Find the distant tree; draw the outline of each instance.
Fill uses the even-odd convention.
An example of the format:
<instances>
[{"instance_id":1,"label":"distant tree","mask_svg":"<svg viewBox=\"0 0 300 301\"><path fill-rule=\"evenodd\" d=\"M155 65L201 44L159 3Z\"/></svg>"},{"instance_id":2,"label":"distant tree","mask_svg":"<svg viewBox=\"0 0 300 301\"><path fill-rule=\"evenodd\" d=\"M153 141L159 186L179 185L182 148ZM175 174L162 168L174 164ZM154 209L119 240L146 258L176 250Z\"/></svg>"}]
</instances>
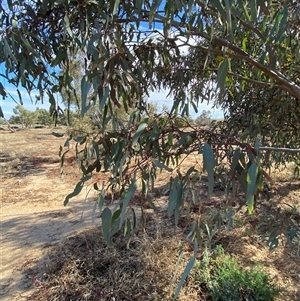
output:
<instances>
[{"instance_id":1,"label":"distant tree","mask_svg":"<svg viewBox=\"0 0 300 301\"><path fill-rule=\"evenodd\" d=\"M198 126L202 126L210 124L212 122L211 115L211 111L207 110L208 111L204 110L203 110L200 116L198 116L195 120L195 124Z\"/></svg>"},{"instance_id":2,"label":"distant tree","mask_svg":"<svg viewBox=\"0 0 300 301\"><path fill-rule=\"evenodd\" d=\"M70 60L67 64L63 66L60 77L65 77L66 85L62 88L61 92L62 100L66 107L75 109L74 108L80 109L81 93L81 81L83 76L85 72L84 65L84 59L83 55L77 53L77 54L72 55Z\"/></svg>"},{"instance_id":3,"label":"distant tree","mask_svg":"<svg viewBox=\"0 0 300 301\"><path fill-rule=\"evenodd\" d=\"M36 118L36 123L39 124L47 126L51 126L49 125L53 124L53 120L48 110L44 109L37 108L34 113L34 114Z\"/></svg>"},{"instance_id":4,"label":"distant tree","mask_svg":"<svg viewBox=\"0 0 300 301\"><path fill-rule=\"evenodd\" d=\"M68 135L72 134L74 136L84 136L92 132L96 127L92 122L91 116L88 114L84 114L86 115L82 118L80 114L80 110L76 109L78 110L73 110L69 112L70 116L69 117L69 121L67 131Z\"/></svg>"},{"instance_id":5,"label":"distant tree","mask_svg":"<svg viewBox=\"0 0 300 301\"><path fill-rule=\"evenodd\" d=\"M24 128L26 128L30 127L36 122L37 118L34 112L30 111L26 109L21 105L17 105L13 110L13 113L19 118L20 122Z\"/></svg>"},{"instance_id":6,"label":"distant tree","mask_svg":"<svg viewBox=\"0 0 300 301\"><path fill-rule=\"evenodd\" d=\"M20 124L22 123L21 120L20 116L13 115L9 118L8 122L11 124Z\"/></svg>"}]
</instances>

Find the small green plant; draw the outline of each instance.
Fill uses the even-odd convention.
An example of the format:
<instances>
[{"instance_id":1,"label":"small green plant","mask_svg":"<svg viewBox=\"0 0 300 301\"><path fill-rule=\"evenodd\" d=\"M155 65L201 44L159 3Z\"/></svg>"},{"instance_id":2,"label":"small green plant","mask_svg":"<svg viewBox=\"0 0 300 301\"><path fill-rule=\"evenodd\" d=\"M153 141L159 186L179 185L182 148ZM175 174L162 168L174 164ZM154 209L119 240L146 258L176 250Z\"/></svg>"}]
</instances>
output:
<instances>
[{"instance_id":1,"label":"small green plant","mask_svg":"<svg viewBox=\"0 0 300 301\"><path fill-rule=\"evenodd\" d=\"M216 253L211 253L208 251L204 251L203 259L195 264L193 277L196 283L202 291L201 293L215 301L238 301L242 300L249 301L270 301L275 300L275 297L279 296L280 290L276 285L271 282L268 275L259 266L255 266L249 269L243 269L233 257L224 254L224 251L222 247L217 247Z\"/></svg>"}]
</instances>

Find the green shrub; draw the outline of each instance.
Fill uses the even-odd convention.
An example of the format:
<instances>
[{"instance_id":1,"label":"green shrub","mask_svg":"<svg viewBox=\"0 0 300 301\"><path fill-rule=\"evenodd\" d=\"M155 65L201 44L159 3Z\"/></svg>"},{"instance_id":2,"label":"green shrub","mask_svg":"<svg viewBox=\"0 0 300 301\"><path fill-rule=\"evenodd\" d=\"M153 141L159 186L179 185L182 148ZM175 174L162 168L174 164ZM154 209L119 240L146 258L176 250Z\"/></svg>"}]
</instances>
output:
<instances>
[{"instance_id":1,"label":"green shrub","mask_svg":"<svg viewBox=\"0 0 300 301\"><path fill-rule=\"evenodd\" d=\"M243 300L248 301L270 301L275 300L275 297L279 296L280 290L276 285L271 282L268 275L263 271L261 267L257 266L252 267L248 270L242 268L232 256L224 255L223 249L219 248L217 256L213 256L210 252L205 252L202 261L195 264L193 277L196 283L202 289L204 294L206 294L214 301L239 301Z\"/></svg>"}]
</instances>

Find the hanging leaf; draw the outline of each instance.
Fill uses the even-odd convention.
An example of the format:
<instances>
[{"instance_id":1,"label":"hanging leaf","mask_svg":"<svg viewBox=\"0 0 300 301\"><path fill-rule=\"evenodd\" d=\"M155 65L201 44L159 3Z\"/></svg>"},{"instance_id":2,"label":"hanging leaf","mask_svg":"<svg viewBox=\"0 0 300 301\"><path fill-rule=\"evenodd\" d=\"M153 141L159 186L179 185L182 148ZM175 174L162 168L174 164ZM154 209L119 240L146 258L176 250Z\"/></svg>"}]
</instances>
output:
<instances>
[{"instance_id":1,"label":"hanging leaf","mask_svg":"<svg viewBox=\"0 0 300 301\"><path fill-rule=\"evenodd\" d=\"M167 213L169 217L171 217L175 208L177 200L177 191L178 179L179 181L178 176L172 181L171 186L171 190L170 190L168 206Z\"/></svg>"},{"instance_id":2,"label":"hanging leaf","mask_svg":"<svg viewBox=\"0 0 300 301\"><path fill-rule=\"evenodd\" d=\"M208 184L209 188L208 189L209 195L212 195L214 184L214 169L216 165L216 162L214 154L209 144L207 143L205 143L203 149L203 167L206 172L207 170L208 176Z\"/></svg>"},{"instance_id":3,"label":"hanging leaf","mask_svg":"<svg viewBox=\"0 0 300 301\"><path fill-rule=\"evenodd\" d=\"M70 27L70 23L69 18L66 14L64 18L65 27L67 31L71 38L72 37L73 39L73 33Z\"/></svg>"},{"instance_id":4,"label":"hanging leaf","mask_svg":"<svg viewBox=\"0 0 300 301\"><path fill-rule=\"evenodd\" d=\"M67 195L64 201L64 206L66 206L71 198L75 197L76 196L81 192L85 182L89 180L92 176L88 175L90 176L84 176L76 185L73 192Z\"/></svg>"},{"instance_id":5,"label":"hanging leaf","mask_svg":"<svg viewBox=\"0 0 300 301\"><path fill-rule=\"evenodd\" d=\"M85 114L87 109L87 100L88 94L90 90L92 85L88 80L87 76L85 76L82 78L81 85L81 116L82 118Z\"/></svg>"},{"instance_id":6,"label":"hanging leaf","mask_svg":"<svg viewBox=\"0 0 300 301\"><path fill-rule=\"evenodd\" d=\"M223 95L224 91L227 74L229 66L229 63L227 58L225 58L221 64L220 63L217 75L217 86L220 90L220 97Z\"/></svg>"},{"instance_id":7,"label":"hanging leaf","mask_svg":"<svg viewBox=\"0 0 300 301\"><path fill-rule=\"evenodd\" d=\"M84 183L81 181L79 181L75 187L73 192L67 195L64 201L64 206L66 206L71 198L78 195L82 190Z\"/></svg>"},{"instance_id":8,"label":"hanging leaf","mask_svg":"<svg viewBox=\"0 0 300 301\"><path fill-rule=\"evenodd\" d=\"M173 170L173 169L169 167L157 160L153 158L151 159L154 165L159 168L167 170L167 171L172 172Z\"/></svg>"},{"instance_id":9,"label":"hanging leaf","mask_svg":"<svg viewBox=\"0 0 300 301\"><path fill-rule=\"evenodd\" d=\"M117 12L119 7L120 1L121 0L114 0L113 3L114 1L113 11L113 15L116 15Z\"/></svg>"},{"instance_id":10,"label":"hanging leaf","mask_svg":"<svg viewBox=\"0 0 300 301\"><path fill-rule=\"evenodd\" d=\"M254 163L253 163L248 170L247 177L247 199L248 211L250 215L253 212L254 208L254 197L257 187L257 182L258 168L256 164Z\"/></svg>"},{"instance_id":11,"label":"hanging leaf","mask_svg":"<svg viewBox=\"0 0 300 301\"><path fill-rule=\"evenodd\" d=\"M4 87L2 83L0 83L0 95L4 96L3 97L3 100L7 95L7 94Z\"/></svg>"},{"instance_id":12,"label":"hanging leaf","mask_svg":"<svg viewBox=\"0 0 300 301\"><path fill-rule=\"evenodd\" d=\"M132 139L132 146L136 146L135 145L137 142L140 136L146 128L147 127L147 123L141 123L139 126Z\"/></svg>"},{"instance_id":13,"label":"hanging leaf","mask_svg":"<svg viewBox=\"0 0 300 301\"><path fill-rule=\"evenodd\" d=\"M137 187L136 181L133 181L129 187L123 200L122 201L122 209L120 217L119 231L120 230L123 224L125 218L125 214L130 200L131 200L134 195L135 191L136 191Z\"/></svg>"},{"instance_id":14,"label":"hanging leaf","mask_svg":"<svg viewBox=\"0 0 300 301\"><path fill-rule=\"evenodd\" d=\"M0 118L4 118L4 114L3 113L1 105L0 107Z\"/></svg>"}]
</instances>

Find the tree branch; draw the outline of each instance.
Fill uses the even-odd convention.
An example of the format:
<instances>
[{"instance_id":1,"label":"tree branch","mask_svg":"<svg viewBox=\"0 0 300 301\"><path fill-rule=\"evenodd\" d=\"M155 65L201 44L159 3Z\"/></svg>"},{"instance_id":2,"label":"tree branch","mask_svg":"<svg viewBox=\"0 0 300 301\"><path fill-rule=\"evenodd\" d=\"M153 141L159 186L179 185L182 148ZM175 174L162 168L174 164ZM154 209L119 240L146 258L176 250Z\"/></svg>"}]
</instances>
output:
<instances>
[{"instance_id":1,"label":"tree branch","mask_svg":"<svg viewBox=\"0 0 300 301\"><path fill-rule=\"evenodd\" d=\"M209 41L225 47L232 51L236 54L240 55L240 58L244 60L253 66L262 71L267 75L271 77L287 91L298 99L300 100L300 87L296 83L289 79L284 75L280 71L274 70L267 66L258 62L247 53L237 46L231 43L227 40L210 35L204 32L199 32L196 27L190 30L190 36L198 36L203 38ZM185 28L182 24L178 22L173 20L171 25L179 29ZM156 21L164 23L166 21L164 17L160 15L156 14L155 17ZM226 53L230 56L230 51Z\"/></svg>"},{"instance_id":2,"label":"tree branch","mask_svg":"<svg viewBox=\"0 0 300 301\"><path fill-rule=\"evenodd\" d=\"M259 150L262 151L272 151L277 152L294 153L300 153L300 149L294 149L278 147L259 147Z\"/></svg>"}]
</instances>

